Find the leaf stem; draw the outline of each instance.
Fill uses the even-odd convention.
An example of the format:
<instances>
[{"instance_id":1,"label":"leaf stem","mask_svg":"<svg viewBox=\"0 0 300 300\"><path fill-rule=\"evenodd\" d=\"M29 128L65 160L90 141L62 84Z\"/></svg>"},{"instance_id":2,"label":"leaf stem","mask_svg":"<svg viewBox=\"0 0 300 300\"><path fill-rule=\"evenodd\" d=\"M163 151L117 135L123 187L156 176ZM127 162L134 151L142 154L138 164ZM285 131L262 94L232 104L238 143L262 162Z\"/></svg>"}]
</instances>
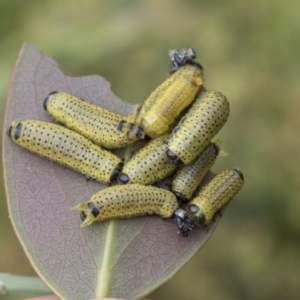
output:
<instances>
[{"instance_id":1,"label":"leaf stem","mask_svg":"<svg viewBox=\"0 0 300 300\"><path fill-rule=\"evenodd\" d=\"M110 220L109 223L107 230L105 241L105 245L102 258L101 265L100 269L98 270L98 274L96 290L95 292L96 298L101 298L109 296L109 291L111 276L111 271L110 267L111 261L112 247L114 239L115 224L115 220Z\"/></svg>"},{"instance_id":2,"label":"leaf stem","mask_svg":"<svg viewBox=\"0 0 300 300\"><path fill-rule=\"evenodd\" d=\"M13 275L5 273L0 273L0 295L13 295L32 296L36 296L53 294L53 292L43 283L41 279L37 277L21 276Z\"/></svg>"}]
</instances>

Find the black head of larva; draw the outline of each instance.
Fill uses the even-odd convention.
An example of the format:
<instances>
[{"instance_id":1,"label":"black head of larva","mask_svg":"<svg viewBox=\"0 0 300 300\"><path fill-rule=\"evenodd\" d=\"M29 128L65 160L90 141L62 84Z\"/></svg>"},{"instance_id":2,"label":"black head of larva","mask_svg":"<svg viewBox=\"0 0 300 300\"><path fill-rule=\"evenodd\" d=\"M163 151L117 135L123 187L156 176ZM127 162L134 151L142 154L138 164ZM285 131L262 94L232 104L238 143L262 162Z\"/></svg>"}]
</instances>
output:
<instances>
[{"instance_id":1,"label":"black head of larva","mask_svg":"<svg viewBox=\"0 0 300 300\"><path fill-rule=\"evenodd\" d=\"M193 229L194 225L194 220L189 216L185 210L181 209L176 209L176 210L174 213L174 221L176 222L179 229L179 231L183 237L187 237L190 231Z\"/></svg>"},{"instance_id":2,"label":"black head of larva","mask_svg":"<svg viewBox=\"0 0 300 300\"><path fill-rule=\"evenodd\" d=\"M201 212L199 211L199 207L194 204L190 204L192 205L188 205L188 211L190 211L192 215L196 216L197 218L197 223L198 225L202 225L205 224L205 215Z\"/></svg>"},{"instance_id":3,"label":"black head of larva","mask_svg":"<svg viewBox=\"0 0 300 300\"><path fill-rule=\"evenodd\" d=\"M186 202L185 203L189 201L189 199L181 193L179 192L174 192L175 195L178 200L182 202Z\"/></svg>"},{"instance_id":4,"label":"black head of larva","mask_svg":"<svg viewBox=\"0 0 300 300\"><path fill-rule=\"evenodd\" d=\"M172 151L169 148L167 151L167 155L170 159L174 161L175 164L179 165L183 164L182 160Z\"/></svg>"},{"instance_id":5,"label":"black head of larva","mask_svg":"<svg viewBox=\"0 0 300 300\"><path fill-rule=\"evenodd\" d=\"M121 183L126 184L130 181L130 177L129 179L128 175L121 173L123 174L120 174L118 178Z\"/></svg>"},{"instance_id":6,"label":"black head of larva","mask_svg":"<svg viewBox=\"0 0 300 300\"><path fill-rule=\"evenodd\" d=\"M96 206L94 202L88 202L87 205L91 213L95 218L99 215L100 211L99 210Z\"/></svg>"},{"instance_id":7,"label":"black head of larva","mask_svg":"<svg viewBox=\"0 0 300 300\"><path fill-rule=\"evenodd\" d=\"M19 137L20 139L22 129L22 125L23 127L22 123L18 123L16 127L15 126L15 130L16 131L12 132L13 128L13 126L12 124L8 130L7 134L12 138L12 134L14 134L14 137L16 141Z\"/></svg>"},{"instance_id":8,"label":"black head of larva","mask_svg":"<svg viewBox=\"0 0 300 300\"><path fill-rule=\"evenodd\" d=\"M241 180L243 180L244 182L245 178L244 175L241 171L240 169L236 168L233 170L240 176Z\"/></svg>"},{"instance_id":9,"label":"black head of larva","mask_svg":"<svg viewBox=\"0 0 300 300\"><path fill-rule=\"evenodd\" d=\"M47 111L47 106L51 95L53 95L59 92L56 91L54 91L50 93L49 94L45 99L43 103L43 106L46 111Z\"/></svg>"},{"instance_id":10,"label":"black head of larva","mask_svg":"<svg viewBox=\"0 0 300 300\"><path fill-rule=\"evenodd\" d=\"M126 122L125 120L121 120L118 125L117 128L118 131L122 131L123 127Z\"/></svg>"},{"instance_id":11,"label":"black head of larva","mask_svg":"<svg viewBox=\"0 0 300 300\"><path fill-rule=\"evenodd\" d=\"M117 180L118 176L120 172L123 168L124 164L125 163L122 162L118 163L111 175L110 180L112 182L116 180Z\"/></svg>"}]
</instances>

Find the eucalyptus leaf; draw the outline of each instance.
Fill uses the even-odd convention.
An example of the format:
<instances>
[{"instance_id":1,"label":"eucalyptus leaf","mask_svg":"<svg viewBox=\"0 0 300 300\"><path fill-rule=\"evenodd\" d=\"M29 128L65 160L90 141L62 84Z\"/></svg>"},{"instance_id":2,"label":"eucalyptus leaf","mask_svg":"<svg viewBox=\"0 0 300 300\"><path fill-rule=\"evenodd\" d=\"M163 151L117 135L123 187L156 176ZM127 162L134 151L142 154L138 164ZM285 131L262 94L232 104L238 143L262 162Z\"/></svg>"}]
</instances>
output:
<instances>
[{"instance_id":1,"label":"eucalyptus leaf","mask_svg":"<svg viewBox=\"0 0 300 300\"><path fill-rule=\"evenodd\" d=\"M81 201L87 201L90 196L106 186L94 181L87 181L85 177L73 171L34 155L20 148L4 134L3 143L4 174L10 219L28 257L39 276L53 291L57 295L63 299L88 299L106 297L114 297L128 299L136 299L148 294L166 281L184 265L203 245L208 239L217 223L216 221L207 228L196 227L187 238L180 236L174 220L164 220L157 216L148 216L122 220L115 220L95 223L82 229L79 226L81 221L78 213L69 209ZM35 119L54 122L43 108L43 100L51 91L64 91L115 112L125 115L134 112L137 107L119 100L112 92L109 84L103 77L96 75L74 78L64 75L55 61L40 51L37 47L23 44L12 77L7 102L4 124L4 132L13 120ZM134 145L116 153L126 159L136 146Z\"/></svg>"}]
</instances>

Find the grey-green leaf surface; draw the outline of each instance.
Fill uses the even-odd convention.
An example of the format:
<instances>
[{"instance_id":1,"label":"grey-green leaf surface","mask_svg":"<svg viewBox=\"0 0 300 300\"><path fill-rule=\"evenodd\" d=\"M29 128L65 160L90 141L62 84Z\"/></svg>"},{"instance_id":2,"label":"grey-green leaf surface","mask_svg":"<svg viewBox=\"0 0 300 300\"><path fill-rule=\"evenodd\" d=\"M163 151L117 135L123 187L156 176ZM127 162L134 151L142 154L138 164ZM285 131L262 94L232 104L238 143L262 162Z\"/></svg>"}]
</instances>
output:
<instances>
[{"instance_id":1,"label":"grey-green leaf surface","mask_svg":"<svg viewBox=\"0 0 300 300\"><path fill-rule=\"evenodd\" d=\"M3 133L3 144L4 176L10 217L16 232L30 261L42 280L62 299L88 299L106 297L115 297L127 299L136 299L149 293L171 277L176 272L196 253L207 240L216 225L212 224L208 229L197 228L186 238L179 235L175 223L171 220L164 220L156 216L151 216L122 220L115 220L94 224L81 229L79 227L81 221L77 212L71 211L70 208L79 202L88 200L91 195L106 187L97 182L87 181L83 176L30 153L13 144L7 136ZM4 124L5 131L13 120L36 119L53 122L43 108L43 100L51 91L64 91L115 112L125 115L136 110L134 106L120 100L112 93L109 83L102 77L97 75L74 78L64 75L55 61L40 51L36 46L24 45L20 52L11 81L7 102ZM130 146L117 154L126 158L131 151Z\"/></svg>"}]
</instances>

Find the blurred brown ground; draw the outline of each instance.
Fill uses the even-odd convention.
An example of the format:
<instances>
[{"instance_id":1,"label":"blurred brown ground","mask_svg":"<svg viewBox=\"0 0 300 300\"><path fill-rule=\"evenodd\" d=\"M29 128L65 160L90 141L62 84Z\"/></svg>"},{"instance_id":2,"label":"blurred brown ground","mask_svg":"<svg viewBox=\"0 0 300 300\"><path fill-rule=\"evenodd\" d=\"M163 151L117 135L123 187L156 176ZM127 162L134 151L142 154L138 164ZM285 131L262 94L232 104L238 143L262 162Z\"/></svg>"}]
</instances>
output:
<instances>
[{"instance_id":1,"label":"blurred brown ground","mask_svg":"<svg viewBox=\"0 0 300 300\"><path fill-rule=\"evenodd\" d=\"M299 133L300 91L299 79L300 27L300 2L293 0L286 2L282 0L222 1L171 0L137 1L33 1L3 0L0 5L0 71L1 119L3 114L10 76L22 42L35 44L58 62L65 73L71 76L80 76L97 73L105 77L111 82L113 91L122 99L132 103L142 102L148 95L164 78L169 66L167 49L191 46L197 51L198 59L204 66L207 88L219 90L227 96L231 104L231 114L228 122L218 136L223 138L223 148L231 155L219 159L213 169L215 173L227 167L241 167L248 179L244 188L231 204L211 239L201 251L180 271L172 279L147 297L154 299L231 299L299 299L300 289L300 217L299 184L300 170L298 166L300 145ZM8 217L4 188L2 183L0 206L0 242L1 246L0 271L23 275L35 275L13 231ZM23 297L2 297L3 300L15 300Z\"/></svg>"}]
</instances>

